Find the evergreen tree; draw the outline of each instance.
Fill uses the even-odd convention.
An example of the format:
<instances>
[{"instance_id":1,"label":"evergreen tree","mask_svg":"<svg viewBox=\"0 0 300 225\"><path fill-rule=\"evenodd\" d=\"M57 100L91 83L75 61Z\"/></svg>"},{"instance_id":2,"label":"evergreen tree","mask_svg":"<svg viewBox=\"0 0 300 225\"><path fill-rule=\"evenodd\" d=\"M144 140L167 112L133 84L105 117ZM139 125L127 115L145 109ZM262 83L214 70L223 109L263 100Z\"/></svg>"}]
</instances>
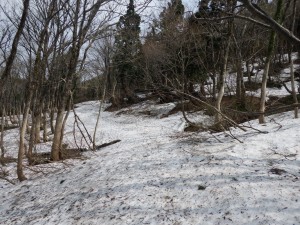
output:
<instances>
[{"instance_id":1,"label":"evergreen tree","mask_svg":"<svg viewBox=\"0 0 300 225\"><path fill-rule=\"evenodd\" d=\"M135 8L133 0L130 0L127 10L126 14L120 17L119 21L117 24L117 32L115 36L115 53L113 59L113 64L114 72L116 76L119 87L121 89L121 93L122 97L128 98L128 100L132 100L132 95L129 84L133 84L137 82L136 80L139 73L139 68L137 64L138 57L141 48L141 44L139 36L140 32L140 16L135 12Z\"/></svg>"},{"instance_id":2,"label":"evergreen tree","mask_svg":"<svg viewBox=\"0 0 300 225\"><path fill-rule=\"evenodd\" d=\"M160 14L161 24L161 29L163 33L164 31L165 30L170 30L170 28L176 28L178 25L182 20L184 12L184 5L183 5L181 0L170 0L172 1L168 3L168 7L164 9L162 13Z\"/></svg>"}]
</instances>

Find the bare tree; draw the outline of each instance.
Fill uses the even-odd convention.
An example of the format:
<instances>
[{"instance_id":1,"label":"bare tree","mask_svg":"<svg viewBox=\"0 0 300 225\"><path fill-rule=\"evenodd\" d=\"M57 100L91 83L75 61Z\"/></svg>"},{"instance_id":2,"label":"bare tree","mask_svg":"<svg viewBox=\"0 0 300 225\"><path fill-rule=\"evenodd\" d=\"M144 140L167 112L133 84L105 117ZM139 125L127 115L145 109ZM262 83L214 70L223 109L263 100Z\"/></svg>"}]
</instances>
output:
<instances>
[{"instance_id":1,"label":"bare tree","mask_svg":"<svg viewBox=\"0 0 300 225\"><path fill-rule=\"evenodd\" d=\"M3 90L5 81L8 77L9 76L12 69L13 63L17 53L18 44L22 34L23 30L25 26L27 15L28 13L30 0L24 0L23 3L23 8L22 15L20 19L19 25L18 25L16 34L15 34L11 49L10 54L7 59L6 62L5 68L0 78L0 90Z\"/></svg>"},{"instance_id":2,"label":"bare tree","mask_svg":"<svg viewBox=\"0 0 300 225\"><path fill-rule=\"evenodd\" d=\"M237 0L242 3L243 3L243 7L244 6L248 9L250 13L257 17L259 19L263 21L271 27L274 31L280 35L286 40L292 43L296 46L299 46L300 44L300 39L297 37L290 31L286 28L282 26L280 22L276 21L276 19L272 19L272 18L268 13L263 10L256 4L252 3L252 1L250 0ZM292 0L288 0L290 1Z\"/></svg>"},{"instance_id":3,"label":"bare tree","mask_svg":"<svg viewBox=\"0 0 300 225\"><path fill-rule=\"evenodd\" d=\"M265 107L266 101L266 93L267 79L269 74L269 70L272 58L274 53L276 41L276 35L275 31L271 31L268 47L264 71L262 79L261 95L260 106L260 110L259 123L265 123L265 114L264 116L266 105ZM283 7L283 1L279 0L277 4L277 7L276 12L274 16L275 21L279 22L277 23L282 23L282 17L283 11L282 13Z\"/></svg>"},{"instance_id":4,"label":"bare tree","mask_svg":"<svg viewBox=\"0 0 300 225\"><path fill-rule=\"evenodd\" d=\"M93 37L93 32L91 32L91 28L94 20L98 13L100 8L101 7L111 1L106 0L98 0L95 2L90 3L85 0L83 4L80 0L76 0L73 6L70 6L72 10L72 14L73 30L72 35L71 46L68 52L67 71L64 81L63 86L63 90L60 94L60 98L59 102L54 135L51 153L51 158L54 162L60 159L60 151L62 147L63 136L64 126L68 114L65 114L65 109L69 107L71 103L74 88L73 85L77 78L77 72L78 60L83 46L87 39ZM98 27L98 29L103 29L103 27ZM101 24L102 26L105 24Z\"/></svg>"}]
</instances>

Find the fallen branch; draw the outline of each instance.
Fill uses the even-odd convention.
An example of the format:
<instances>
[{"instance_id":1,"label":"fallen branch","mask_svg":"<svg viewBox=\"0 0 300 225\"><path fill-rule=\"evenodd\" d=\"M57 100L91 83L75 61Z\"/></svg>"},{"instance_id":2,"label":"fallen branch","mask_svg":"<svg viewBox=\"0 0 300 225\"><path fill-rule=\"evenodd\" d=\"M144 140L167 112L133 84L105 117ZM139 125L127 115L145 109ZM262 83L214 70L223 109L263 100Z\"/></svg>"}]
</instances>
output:
<instances>
[{"instance_id":1,"label":"fallen branch","mask_svg":"<svg viewBox=\"0 0 300 225\"><path fill-rule=\"evenodd\" d=\"M2 179L8 182L13 185L15 185L15 183L9 179L4 176L0 176L0 179Z\"/></svg>"},{"instance_id":2,"label":"fallen branch","mask_svg":"<svg viewBox=\"0 0 300 225\"><path fill-rule=\"evenodd\" d=\"M122 140L116 140L106 143L96 146L96 150L98 150L105 147L115 144L121 141Z\"/></svg>"},{"instance_id":3,"label":"fallen branch","mask_svg":"<svg viewBox=\"0 0 300 225\"><path fill-rule=\"evenodd\" d=\"M222 116L227 122L233 126L238 128L243 131L246 132L246 129L241 126L231 119L224 114L215 107L208 103L187 93L177 90L175 90L177 93L188 97L197 101L200 103L201 103L207 107L211 109Z\"/></svg>"}]
</instances>

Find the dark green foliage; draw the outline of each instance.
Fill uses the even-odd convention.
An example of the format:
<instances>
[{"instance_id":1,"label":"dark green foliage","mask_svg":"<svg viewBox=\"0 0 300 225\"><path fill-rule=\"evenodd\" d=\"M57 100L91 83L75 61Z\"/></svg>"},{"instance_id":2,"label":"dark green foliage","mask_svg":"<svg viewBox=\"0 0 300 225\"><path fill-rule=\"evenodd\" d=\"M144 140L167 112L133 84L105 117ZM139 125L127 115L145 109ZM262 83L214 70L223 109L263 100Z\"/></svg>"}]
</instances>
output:
<instances>
[{"instance_id":1,"label":"dark green foliage","mask_svg":"<svg viewBox=\"0 0 300 225\"><path fill-rule=\"evenodd\" d=\"M184 12L184 5L183 5L181 0L170 0L172 1L168 3L168 7L164 9L162 13L160 15L162 26L163 27L164 27L168 26L171 21L177 22L177 20L183 16Z\"/></svg>"},{"instance_id":2,"label":"dark green foliage","mask_svg":"<svg viewBox=\"0 0 300 225\"><path fill-rule=\"evenodd\" d=\"M113 66L116 77L122 91L125 96L123 97L129 97L130 93L130 84L136 83L136 79L138 78L139 74L139 67L137 63L139 57L141 46L139 35L140 31L140 24L141 20L139 15L135 11L133 0L131 0L127 8L127 11L125 15L120 17L119 21L117 24L117 29L115 37L115 53L113 59Z\"/></svg>"},{"instance_id":3,"label":"dark green foliage","mask_svg":"<svg viewBox=\"0 0 300 225\"><path fill-rule=\"evenodd\" d=\"M214 17L219 16L222 11L224 11L226 5L224 1L220 0L200 0L198 6L198 10L195 14L196 19L197 18L206 17Z\"/></svg>"}]
</instances>

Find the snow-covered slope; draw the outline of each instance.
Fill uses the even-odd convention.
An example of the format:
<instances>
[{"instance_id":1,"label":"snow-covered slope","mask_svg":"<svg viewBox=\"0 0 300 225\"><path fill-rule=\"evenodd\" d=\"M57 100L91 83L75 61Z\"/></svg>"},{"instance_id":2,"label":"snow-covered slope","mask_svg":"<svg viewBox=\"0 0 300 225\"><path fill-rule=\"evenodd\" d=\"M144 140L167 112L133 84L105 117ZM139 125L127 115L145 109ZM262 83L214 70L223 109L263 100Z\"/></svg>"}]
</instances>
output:
<instances>
[{"instance_id":1,"label":"snow-covered slope","mask_svg":"<svg viewBox=\"0 0 300 225\"><path fill-rule=\"evenodd\" d=\"M225 134L218 134L214 137L206 133L183 133L184 123L181 115L177 114L159 119L164 107L161 104L157 110L151 108L152 112L157 112L158 116L137 115L102 112L97 139L98 144L118 139L120 142L95 152L86 152L87 160L70 160L63 163L47 164L53 172L45 174L35 174L32 169L36 170L40 167L26 168L26 174L30 179L13 186L0 179L0 224L102 224L106 225L141 224L170 224L174 225L205 224L274 224L279 225L300 224L300 152L300 119L293 119L292 112L269 117L266 126L257 125L256 121L249 123L256 128L269 133L261 133L250 129L246 132L235 130L231 131L238 141ZM76 111L91 133L94 129L99 102L87 102L79 105ZM73 117L71 116L68 123L65 141L73 144ZM17 135L17 131L11 131L5 135ZM131 108L128 112L136 112L138 107ZM50 147L43 144L42 150L46 151ZM14 147L13 141L6 144ZM173 107L166 105L167 110ZM80 144L80 135L77 140ZM14 177L13 172L10 178Z\"/></svg>"}]
</instances>

